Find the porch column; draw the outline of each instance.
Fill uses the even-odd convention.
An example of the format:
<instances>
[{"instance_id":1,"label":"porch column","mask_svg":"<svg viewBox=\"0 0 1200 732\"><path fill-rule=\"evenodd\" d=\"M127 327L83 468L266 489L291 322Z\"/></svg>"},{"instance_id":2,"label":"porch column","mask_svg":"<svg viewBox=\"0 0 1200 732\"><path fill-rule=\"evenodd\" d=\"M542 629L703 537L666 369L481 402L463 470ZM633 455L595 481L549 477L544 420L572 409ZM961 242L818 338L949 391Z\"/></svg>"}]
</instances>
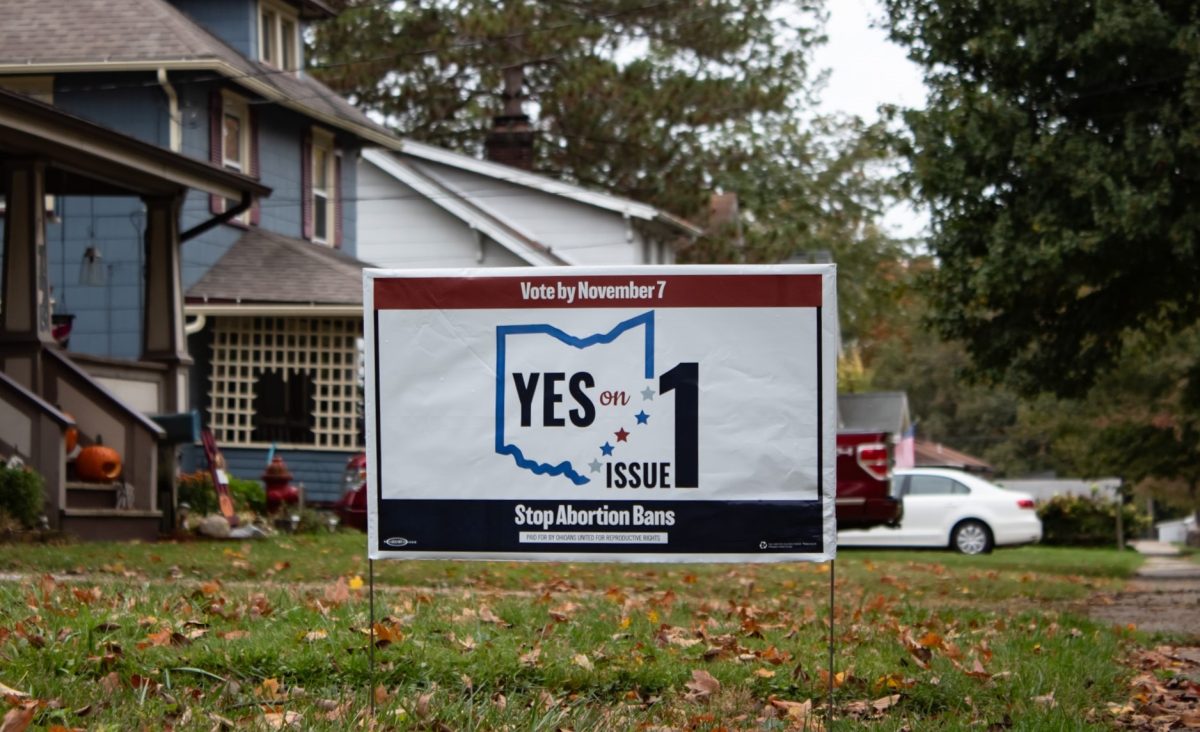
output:
<instances>
[{"instance_id":1,"label":"porch column","mask_svg":"<svg viewBox=\"0 0 1200 732\"><path fill-rule=\"evenodd\" d=\"M0 313L0 363L7 374L35 393L41 392L40 353L42 347L55 344L51 331L50 290L44 230L45 180L45 162L33 159L11 158L4 160L2 170L6 185L6 206L4 224L4 248Z\"/></svg>"},{"instance_id":2,"label":"porch column","mask_svg":"<svg viewBox=\"0 0 1200 732\"><path fill-rule=\"evenodd\" d=\"M168 371L162 401L162 412L177 413L187 410L187 372L192 360L188 354L183 326L183 305L179 221L184 196L182 192L173 196L143 198L147 210L147 219L145 235L145 302L143 336L143 359L166 363Z\"/></svg>"}]
</instances>

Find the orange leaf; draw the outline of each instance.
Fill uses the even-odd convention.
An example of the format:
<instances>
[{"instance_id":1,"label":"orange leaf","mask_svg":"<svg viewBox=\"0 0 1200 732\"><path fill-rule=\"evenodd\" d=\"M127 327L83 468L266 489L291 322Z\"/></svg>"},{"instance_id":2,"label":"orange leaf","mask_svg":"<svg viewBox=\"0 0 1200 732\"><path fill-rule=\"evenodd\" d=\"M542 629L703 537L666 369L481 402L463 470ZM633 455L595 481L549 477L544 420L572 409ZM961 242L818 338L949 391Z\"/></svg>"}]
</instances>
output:
<instances>
[{"instance_id":1,"label":"orange leaf","mask_svg":"<svg viewBox=\"0 0 1200 732\"><path fill-rule=\"evenodd\" d=\"M9 710L0 724L0 732L23 732L29 727L32 722L38 706L37 702L27 702L20 706Z\"/></svg>"},{"instance_id":2,"label":"orange leaf","mask_svg":"<svg viewBox=\"0 0 1200 732\"><path fill-rule=\"evenodd\" d=\"M943 641L940 635L931 631L928 632L918 641L919 645L925 648L941 648L943 645Z\"/></svg>"}]
</instances>

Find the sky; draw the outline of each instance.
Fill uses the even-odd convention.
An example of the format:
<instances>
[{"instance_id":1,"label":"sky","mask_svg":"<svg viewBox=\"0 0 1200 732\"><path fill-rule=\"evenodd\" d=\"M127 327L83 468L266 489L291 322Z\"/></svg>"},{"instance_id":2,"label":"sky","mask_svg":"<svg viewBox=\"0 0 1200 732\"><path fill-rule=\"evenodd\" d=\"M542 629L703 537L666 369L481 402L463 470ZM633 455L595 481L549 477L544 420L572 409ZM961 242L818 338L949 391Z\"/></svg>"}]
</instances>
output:
<instances>
[{"instance_id":1,"label":"sky","mask_svg":"<svg viewBox=\"0 0 1200 732\"><path fill-rule=\"evenodd\" d=\"M880 104L891 103L909 107L920 107L924 105L925 91L918 66L909 60L901 47L890 42L881 26L884 12L877 0L828 0L827 9L830 15L826 28L828 43L816 52L816 67L828 69L830 73L821 97L821 111L828 113L843 112L857 115L866 120L877 119L876 109ZM887 213L883 223L894 235L904 237L921 237L927 231L928 215L903 203Z\"/></svg>"},{"instance_id":2,"label":"sky","mask_svg":"<svg viewBox=\"0 0 1200 732\"><path fill-rule=\"evenodd\" d=\"M829 0L827 6L830 16L826 29L829 42L815 54L818 68L828 68L831 73L822 96L823 111L841 111L859 115L865 119L874 119L876 107L884 103L895 103L904 106L923 106L924 89L918 67L906 57L903 49L888 40L882 27L883 9L876 0Z\"/></svg>"}]
</instances>

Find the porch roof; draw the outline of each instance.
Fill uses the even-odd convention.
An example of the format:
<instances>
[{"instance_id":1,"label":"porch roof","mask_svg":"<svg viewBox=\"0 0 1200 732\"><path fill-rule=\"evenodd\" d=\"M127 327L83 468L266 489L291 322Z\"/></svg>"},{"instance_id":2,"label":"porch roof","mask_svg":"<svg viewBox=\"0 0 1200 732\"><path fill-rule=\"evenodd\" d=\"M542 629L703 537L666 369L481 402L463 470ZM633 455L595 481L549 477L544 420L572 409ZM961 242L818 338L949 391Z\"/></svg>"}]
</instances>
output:
<instances>
[{"instance_id":1,"label":"porch roof","mask_svg":"<svg viewBox=\"0 0 1200 732\"><path fill-rule=\"evenodd\" d=\"M245 232L202 278L187 291L185 309L190 313L230 312L230 306L237 306L237 311L249 315L280 311L280 307L294 306L307 311L323 308L329 312L361 313L363 287L362 270L370 265L338 250L256 228Z\"/></svg>"},{"instance_id":2,"label":"porch roof","mask_svg":"<svg viewBox=\"0 0 1200 732\"><path fill-rule=\"evenodd\" d=\"M191 188L235 200L248 196L266 197L272 190L251 178L153 145L71 115L22 95L0 89L0 158L33 157L47 160L46 191L55 194L100 194L173 195L183 188ZM0 177L0 192L4 192L4 180Z\"/></svg>"}]
</instances>

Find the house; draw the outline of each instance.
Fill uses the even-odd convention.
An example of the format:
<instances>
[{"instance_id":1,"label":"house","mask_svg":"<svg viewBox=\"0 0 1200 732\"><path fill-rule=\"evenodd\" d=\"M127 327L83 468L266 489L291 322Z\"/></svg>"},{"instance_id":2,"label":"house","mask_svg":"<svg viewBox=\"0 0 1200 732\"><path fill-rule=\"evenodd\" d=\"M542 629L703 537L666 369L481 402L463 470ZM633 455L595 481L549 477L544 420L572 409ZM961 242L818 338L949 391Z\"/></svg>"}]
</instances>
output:
<instances>
[{"instance_id":1,"label":"house","mask_svg":"<svg viewBox=\"0 0 1200 732\"><path fill-rule=\"evenodd\" d=\"M885 432L892 436L894 441L898 441L911 422L907 394L901 391L838 394L838 430L855 431Z\"/></svg>"},{"instance_id":2,"label":"house","mask_svg":"<svg viewBox=\"0 0 1200 732\"><path fill-rule=\"evenodd\" d=\"M674 264L677 248L704 233L697 226L649 205L569 184L511 165L481 160L410 140L403 140L397 148L366 150L359 163L358 254L364 259L388 268ZM527 135L521 140L533 144Z\"/></svg>"},{"instance_id":3,"label":"house","mask_svg":"<svg viewBox=\"0 0 1200 732\"><path fill-rule=\"evenodd\" d=\"M157 300L140 274L148 265L142 235L153 212L138 196L95 196L85 188L54 197L45 230L48 287L53 293L53 317L66 332L73 362L103 382L116 398L146 414L178 413L199 408L215 433L235 476L258 478L272 445L277 445L297 475L335 491L347 457L358 449L357 339L361 332L361 283L346 273L364 267L356 258L357 204L356 162L365 144L395 144L392 135L303 71L305 27L335 14L319 0L10 0L0 30L0 85L159 147L242 174L275 191L267 202L194 190L179 203L186 243L181 250L181 285L187 299L187 348L180 347L171 366L179 382L159 390L155 372L137 365L144 337L143 316ZM186 467L198 467L197 449L183 455Z\"/></svg>"},{"instance_id":4,"label":"house","mask_svg":"<svg viewBox=\"0 0 1200 732\"><path fill-rule=\"evenodd\" d=\"M190 192L251 203L270 193L268 188L242 174L162 149L67 114L24 96L0 90L0 193L3 197L3 256L0 281L0 455L19 458L36 469L45 479L45 516L50 527L92 538L155 537L174 502L169 480L164 496L158 470L163 428L133 408L65 352L52 333L49 242L44 224L49 202L83 194L98 202L133 197L145 212L139 234L144 260L138 283L146 306L140 310L136 359L126 363L156 397L158 408L179 404L188 357L184 340L180 257L181 245L191 236L181 228L181 208ZM78 427L87 446L102 440L125 461L120 481L90 483L74 480L68 468L67 429Z\"/></svg>"},{"instance_id":5,"label":"house","mask_svg":"<svg viewBox=\"0 0 1200 732\"><path fill-rule=\"evenodd\" d=\"M360 448L361 271L366 261L396 267L673 263L677 245L701 234L697 227L642 204L551 180L498 162L481 161L396 137L303 71L305 27L335 15L329 4L314 0L9 0L0 29L0 84L149 143L247 176L274 191L267 201L193 191L181 204L186 241L180 260L187 346L174 359L170 390L161 389L157 372L138 363L149 294L140 274L147 264L141 239L148 209L138 197L96 197L81 191L53 198L46 227L48 288L53 292L53 313L74 361L127 406L149 416L198 410L216 436L233 475L257 479L272 451L283 456L310 501L329 502L340 498L344 465ZM503 159L518 163L534 136L525 128L514 133ZM203 466L195 445L183 449L182 466L189 470Z\"/></svg>"},{"instance_id":6,"label":"house","mask_svg":"<svg viewBox=\"0 0 1200 732\"><path fill-rule=\"evenodd\" d=\"M956 469L985 476L994 472L993 466L985 461L937 442L924 440L916 440L914 448L915 458L915 465L919 467L932 467ZM1023 487L1015 489L1032 492L1029 488Z\"/></svg>"}]
</instances>

